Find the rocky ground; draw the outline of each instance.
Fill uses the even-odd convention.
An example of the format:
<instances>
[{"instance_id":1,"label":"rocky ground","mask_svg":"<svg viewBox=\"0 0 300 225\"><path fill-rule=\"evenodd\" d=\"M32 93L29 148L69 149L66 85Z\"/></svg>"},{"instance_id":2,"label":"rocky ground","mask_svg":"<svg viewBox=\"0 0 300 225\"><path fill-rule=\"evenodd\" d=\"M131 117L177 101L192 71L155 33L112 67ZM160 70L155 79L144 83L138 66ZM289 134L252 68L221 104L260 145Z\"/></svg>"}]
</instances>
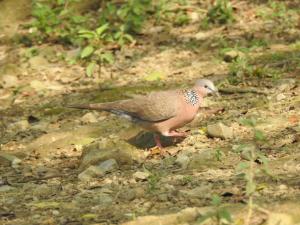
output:
<instances>
[{"instance_id":1,"label":"rocky ground","mask_svg":"<svg viewBox=\"0 0 300 225\"><path fill-rule=\"evenodd\" d=\"M253 129L242 124L241 119L254 118L257 123L256 128L262 131L266 139L256 144L257 155L262 155L268 160L267 164L255 159L255 180L256 186L253 196L254 203L259 206L254 209L250 224L300 224L300 150L299 146L300 134L300 110L299 61L300 55L299 26L275 32L279 26L257 17L255 13L266 5L242 2L236 5L239 21L230 26L212 29L208 31L199 30L196 18L188 25L167 30L159 26L146 29L143 38L134 46L120 51L115 65L103 67L91 79L85 76L84 68L79 65L70 65L60 59L61 54L72 57L77 50L66 50L56 45L42 45L30 49L9 44L0 45L0 119L0 224L198 224L205 217L205 224L227 224L218 213L225 206L235 224L244 224L248 208L245 178L237 175L237 165L241 162L249 162L248 156L237 150L242 143L253 147ZM154 144L151 135L130 123L107 113L82 111L65 108L67 104L110 101L168 88L189 86L197 78L205 77L215 80L221 92L221 98L208 97L197 117L185 130L190 130L190 136L181 142L176 143L164 138L167 156L151 155L149 150ZM254 60L251 65L239 65L236 85L230 85L228 80L233 69L235 59L249 57ZM258 68L261 64L272 71L256 72L257 76L247 76L246 70ZM212 204L211 200L216 194L221 200L220 205ZM268 42L263 45L254 44L260 40ZM264 167L268 168L269 174L263 173ZM243 51L238 46L248 49Z\"/></svg>"}]
</instances>

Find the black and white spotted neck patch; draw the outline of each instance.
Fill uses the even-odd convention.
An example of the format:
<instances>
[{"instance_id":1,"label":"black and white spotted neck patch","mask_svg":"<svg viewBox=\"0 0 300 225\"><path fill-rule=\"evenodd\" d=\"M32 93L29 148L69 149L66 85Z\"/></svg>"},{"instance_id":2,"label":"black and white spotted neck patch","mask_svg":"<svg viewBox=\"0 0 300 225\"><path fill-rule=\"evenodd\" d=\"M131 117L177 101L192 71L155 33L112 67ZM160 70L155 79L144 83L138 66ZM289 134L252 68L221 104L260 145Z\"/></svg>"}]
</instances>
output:
<instances>
[{"instance_id":1,"label":"black and white spotted neck patch","mask_svg":"<svg viewBox=\"0 0 300 225\"><path fill-rule=\"evenodd\" d=\"M193 105L194 107L199 101L199 97L196 91L191 89L192 90L184 90L183 93L185 97L186 102Z\"/></svg>"}]
</instances>

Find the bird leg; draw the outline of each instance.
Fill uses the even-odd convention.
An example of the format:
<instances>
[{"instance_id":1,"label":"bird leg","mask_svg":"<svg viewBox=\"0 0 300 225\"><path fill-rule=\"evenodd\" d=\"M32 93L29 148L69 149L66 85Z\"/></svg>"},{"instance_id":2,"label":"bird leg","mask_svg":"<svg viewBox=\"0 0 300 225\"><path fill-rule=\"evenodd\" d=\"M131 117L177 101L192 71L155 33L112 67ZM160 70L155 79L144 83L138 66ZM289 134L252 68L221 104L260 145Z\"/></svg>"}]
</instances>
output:
<instances>
[{"instance_id":1,"label":"bird leg","mask_svg":"<svg viewBox=\"0 0 300 225\"><path fill-rule=\"evenodd\" d=\"M161 143L160 136L158 134L154 134L154 139L156 144L156 148L157 146L160 150L161 149L163 148Z\"/></svg>"},{"instance_id":2,"label":"bird leg","mask_svg":"<svg viewBox=\"0 0 300 225\"><path fill-rule=\"evenodd\" d=\"M165 156L166 152L164 151L161 143L160 136L158 134L154 134L154 138L156 145L156 146L150 149L150 153L151 151L150 155L154 155L159 154L162 156Z\"/></svg>"}]
</instances>

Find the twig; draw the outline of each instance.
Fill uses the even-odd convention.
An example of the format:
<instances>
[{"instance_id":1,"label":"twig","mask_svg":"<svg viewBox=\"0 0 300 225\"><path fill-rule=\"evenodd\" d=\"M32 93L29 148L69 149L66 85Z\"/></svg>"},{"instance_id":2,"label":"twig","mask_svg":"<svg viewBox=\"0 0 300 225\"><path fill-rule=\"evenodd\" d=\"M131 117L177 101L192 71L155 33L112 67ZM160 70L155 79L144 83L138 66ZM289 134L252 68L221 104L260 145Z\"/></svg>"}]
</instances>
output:
<instances>
[{"instance_id":1,"label":"twig","mask_svg":"<svg viewBox=\"0 0 300 225\"><path fill-rule=\"evenodd\" d=\"M238 93L254 93L267 95L268 93L266 91L260 90L256 88L252 87L246 88L242 88L231 86L232 87L220 88L219 87L219 91L223 93L229 94Z\"/></svg>"}]
</instances>

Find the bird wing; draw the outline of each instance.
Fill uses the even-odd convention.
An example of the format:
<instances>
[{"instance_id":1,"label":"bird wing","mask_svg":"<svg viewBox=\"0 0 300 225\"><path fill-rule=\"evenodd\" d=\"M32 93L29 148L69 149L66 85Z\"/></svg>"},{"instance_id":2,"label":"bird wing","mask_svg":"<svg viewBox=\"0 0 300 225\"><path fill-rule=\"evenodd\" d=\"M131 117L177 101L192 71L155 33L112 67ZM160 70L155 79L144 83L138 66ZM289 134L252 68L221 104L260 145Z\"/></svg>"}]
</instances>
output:
<instances>
[{"instance_id":1,"label":"bird wing","mask_svg":"<svg viewBox=\"0 0 300 225\"><path fill-rule=\"evenodd\" d=\"M141 120L153 122L163 121L176 116L178 114L180 107L180 99L179 92L174 90L175 91L168 91L154 92L149 94L145 96L139 96L132 99L118 101L114 102L98 104L101 105L101 110L106 110L118 114L126 114L134 118Z\"/></svg>"}]
</instances>

